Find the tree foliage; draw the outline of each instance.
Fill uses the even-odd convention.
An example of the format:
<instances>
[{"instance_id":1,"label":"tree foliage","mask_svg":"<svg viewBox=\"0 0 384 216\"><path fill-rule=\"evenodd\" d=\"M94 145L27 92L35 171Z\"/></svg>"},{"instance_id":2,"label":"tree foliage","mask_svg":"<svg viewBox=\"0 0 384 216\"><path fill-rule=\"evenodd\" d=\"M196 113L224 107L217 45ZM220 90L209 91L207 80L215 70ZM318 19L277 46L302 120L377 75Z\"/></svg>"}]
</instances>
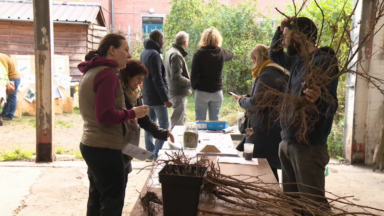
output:
<instances>
[{"instance_id":1,"label":"tree foliage","mask_svg":"<svg viewBox=\"0 0 384 216\"><path fill-rule=\"evenodd\" d=\"M204 0L173 0L172 5L171 12L167 15L166 22L163 29L166 37L167 46L166 50L174 40L174 36L180 31L186 31L190 36L189 46L187 50L189 54L186 58L188 64L190 67L193 55L199 48L198 44L200 39L201 34L206 28L213 27L217 28L221 33L223 37L223 43L222 47L231 50L235 56L233 60L226 63L223 70L224 82L224 90L245 93L250 89L252 80L251 73L252 66L249 57L249 53L255 45L260 44L269 45L274 32L272 20L262 17L257 11L256 6L256 1L250 0L232 7L225 4L221 4L216 0L202 1ZM264 23L260 23L258 18L264 18Z\"/></svg>"}]
</instances>

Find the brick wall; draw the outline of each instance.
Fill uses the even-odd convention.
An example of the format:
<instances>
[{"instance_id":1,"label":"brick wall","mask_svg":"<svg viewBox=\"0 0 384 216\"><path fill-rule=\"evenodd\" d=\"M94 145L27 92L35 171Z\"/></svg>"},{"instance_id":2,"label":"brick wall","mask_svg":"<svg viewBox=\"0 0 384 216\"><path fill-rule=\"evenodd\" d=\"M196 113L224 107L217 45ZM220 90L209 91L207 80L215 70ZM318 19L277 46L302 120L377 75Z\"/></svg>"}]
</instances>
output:
<instances>
[{"instance_id":1,"label":"brick wall","mask_svg":"<svg viewBox=\"0 0 384 216\"><path fill-rule=\"evenodd\" d=\"M142 16L154 15L165 16L170 12L171 6L171 0L129 0L131 1L123 0L114 0L114 27L123 30L126 34L128 31L128 25L130 25L132 34L137 31L142 32ZM270 0L266 1L258 1L258 11L267 16L276 17L277 13L274 8L277 7L284 12L287 4L293 2L290 0ZM110 28L111 21L110 20L110 0L79 0L80 2L95 3L101 3L108 28ZM220 3L225 4L230 4L234 6L239 3L243 2L243 0L219 0ZM150 7L154 9L153 15L149 11Z\"/></svg>"}]
</instances>

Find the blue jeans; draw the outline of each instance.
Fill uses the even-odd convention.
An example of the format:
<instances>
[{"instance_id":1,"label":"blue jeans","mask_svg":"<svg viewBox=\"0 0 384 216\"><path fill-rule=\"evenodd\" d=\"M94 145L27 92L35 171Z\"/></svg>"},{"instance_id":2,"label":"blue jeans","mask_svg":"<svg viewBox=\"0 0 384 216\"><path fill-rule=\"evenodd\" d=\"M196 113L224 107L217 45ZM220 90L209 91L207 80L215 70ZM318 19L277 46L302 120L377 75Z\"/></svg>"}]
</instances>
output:
<instances>
[{"instance_id":1,"label":"blue jeans","mask_svg":"<svg viewBox=\"0 0 384 216\"><path fill-rule=\"evenodd\" d=\"M149 110L148 114L151 119L155 122L158 120L159 127L163 129L168 130L169 129L168 108L162 105L158 105L156 106L149 106ZM153 142L153 138L152 134L146 131L145 132L145 142L146 150L152 152L154 155L154 159L156 159L158 155L159 150L161 149L164 143L164 141L158 140L156 138L155 145Z\"/></svg>"},{"instance_id":2,"label":"blue jeans","mask_svg":"<svg viewBox=\"0 0 384 216\"><path fill-rule=\"evenodd\" d=\"M223 100L223 92L219 91L212 93L196 90L195 93L195 110L196 120L206 120L206 116L207 110L208 108L209 114L209 120L214 121L218 121Z\"/></svg>"},{"instance_id":3,"label":"blue jeans","mask_svg":"<svg viewBox=\"0 0 384 216\"><path fill-rule=\"evenodd\" d=\"M8 95L7 102L5 105L1 114L2 117L7 117L12 119L14 118L14 114L16 110L17 102L17 95L18 87L20 83L21 78L18 78L14 79L10 79L10 81L14 81L15 83L15 92L13 93Z\"/></svg>"}]
</instances>

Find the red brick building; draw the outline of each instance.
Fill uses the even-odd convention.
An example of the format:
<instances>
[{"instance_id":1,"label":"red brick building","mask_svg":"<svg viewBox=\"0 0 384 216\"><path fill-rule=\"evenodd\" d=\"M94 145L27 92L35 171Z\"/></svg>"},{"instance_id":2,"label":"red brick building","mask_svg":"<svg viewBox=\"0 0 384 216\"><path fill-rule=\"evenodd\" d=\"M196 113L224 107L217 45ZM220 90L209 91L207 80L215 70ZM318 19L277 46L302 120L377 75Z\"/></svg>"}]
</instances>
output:
<instances>
[{"instance_id":1,"label":"red brick building","mask_svg":"<svg viewBox=\"0 0 384 216\"><path fill-rule=\"evenodd\" d=\"M128 34L130 32L132 36L135 33L145 30L149 31L154 28L157 28L165 22L166 15L171 11L171 0L78 0L78 2L99 3L101 4L107 25L108 29L114 28L116 29L120 29ZM277 13L274 8L277 7L283 11L288 3L293 2L290 0L270 0L266 1L258 1L258 11L267 16L276 17ZM220 3L234 6L244 0L219 0Z\"/></svg>"}]
</instances>

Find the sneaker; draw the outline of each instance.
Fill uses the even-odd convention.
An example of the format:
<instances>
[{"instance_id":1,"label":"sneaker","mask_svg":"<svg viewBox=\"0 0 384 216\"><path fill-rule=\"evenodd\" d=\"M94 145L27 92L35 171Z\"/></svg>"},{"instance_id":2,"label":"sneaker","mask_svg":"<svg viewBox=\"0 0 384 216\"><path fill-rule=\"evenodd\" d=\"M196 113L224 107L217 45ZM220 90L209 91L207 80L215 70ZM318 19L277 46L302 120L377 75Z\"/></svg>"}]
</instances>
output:
<instances>
[{"instance_id":1,"label":"sneaker","mask_svg":"<svg viewBox=\"0 0 384 216\"><path fill-rule=\"evenodd\" d=\"M6 121L14 119L12 118L7 116L3 116L2 119Z\"/></svg>"}]
</instances>

